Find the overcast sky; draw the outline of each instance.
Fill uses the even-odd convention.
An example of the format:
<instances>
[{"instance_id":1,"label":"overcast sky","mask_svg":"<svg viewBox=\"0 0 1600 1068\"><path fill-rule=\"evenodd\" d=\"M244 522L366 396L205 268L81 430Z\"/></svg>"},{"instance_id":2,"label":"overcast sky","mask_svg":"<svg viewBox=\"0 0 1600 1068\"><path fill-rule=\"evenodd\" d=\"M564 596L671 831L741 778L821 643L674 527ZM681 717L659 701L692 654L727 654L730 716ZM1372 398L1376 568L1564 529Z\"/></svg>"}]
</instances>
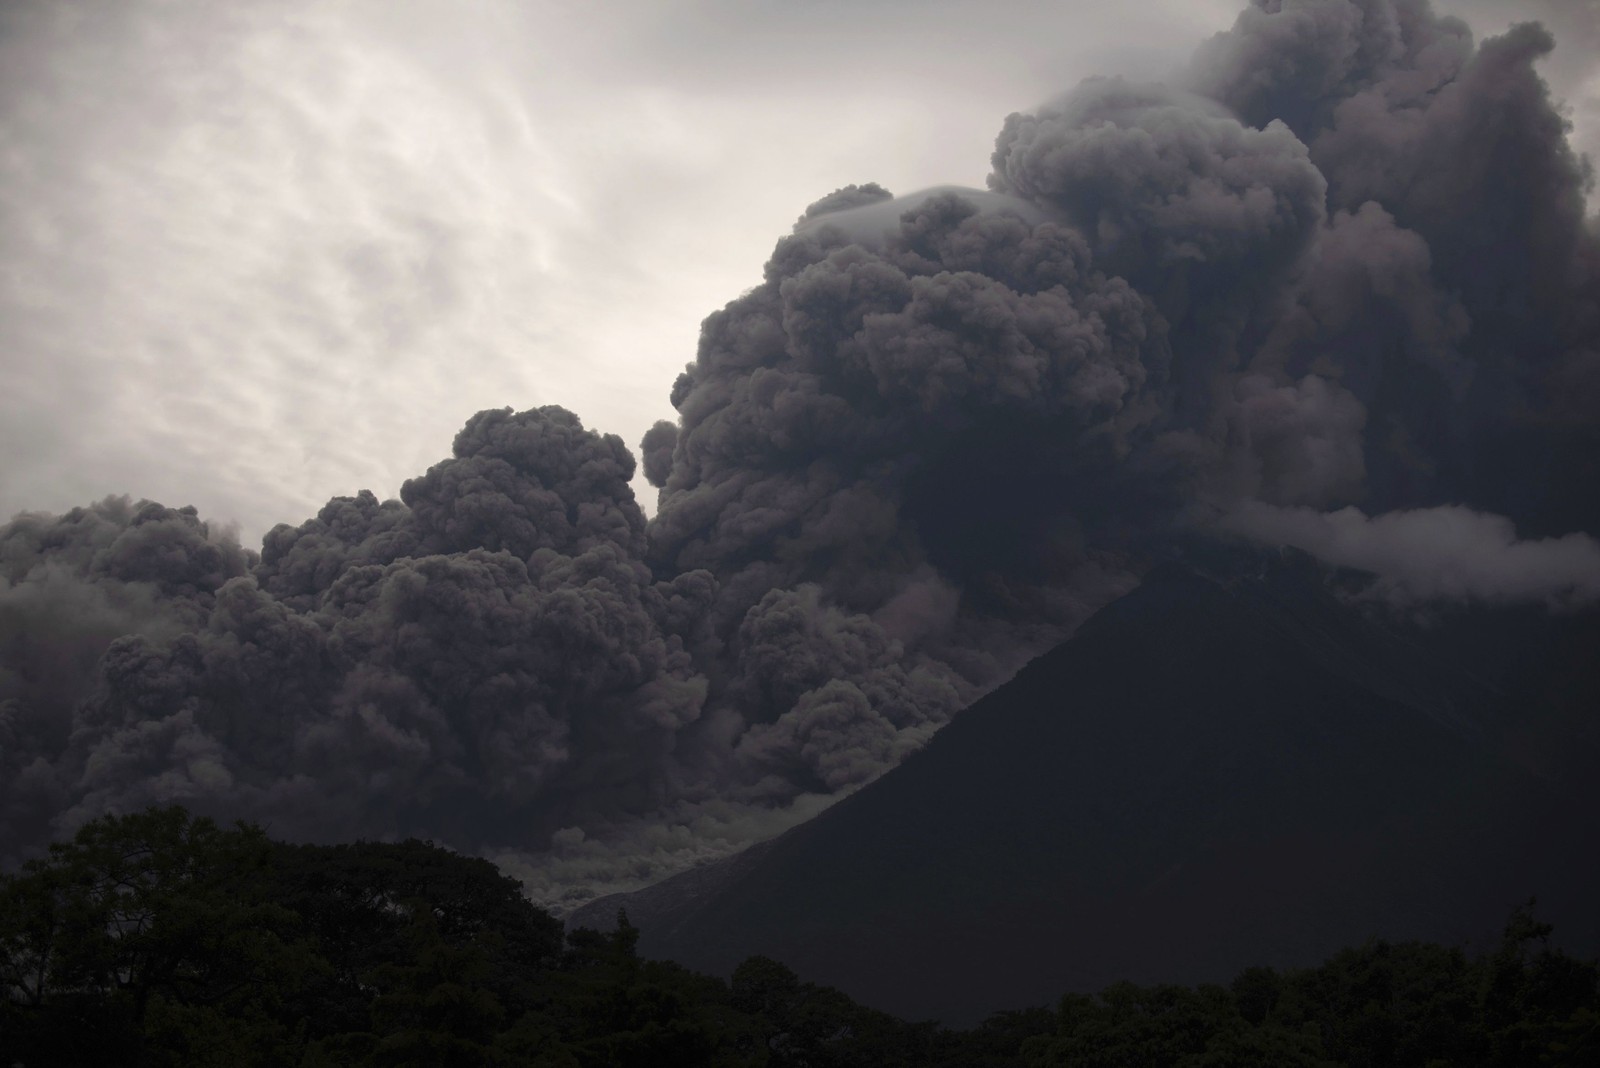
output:
<instances>
[{"instance_id":1,"label":"overcast sky","mask_svg":"<svg viewBox=\"0 0 1600 1068\"><path fill-rule=\"evenodd\" d=\"M304 520L331 496L369 488L383 497L442 457L465 418L483 407L562 405L634 446L653 420L672 417L667 391L693 350L702 316L756 283L770 246L810 201L847 182L876 181L899 193L946 182L981 186L1001 120L1097 72L1159 77L1177 67L1201 38L1231 23L1241 0L1147 0L1140 4L853 0L687 0L683 2L369 3L12 0L0 5L0 510L63 510L114 492L199 507L205 517L238 523L248 545L276 522ZM1436 6L1467 17L1481 34L1536 16L1559 36L1546 75L1569 100L1582 145L1600 143L1600 7L1585 0L1449 0ZM647 511L655 493L638 480Z\"/></svg>"}]
</instances>

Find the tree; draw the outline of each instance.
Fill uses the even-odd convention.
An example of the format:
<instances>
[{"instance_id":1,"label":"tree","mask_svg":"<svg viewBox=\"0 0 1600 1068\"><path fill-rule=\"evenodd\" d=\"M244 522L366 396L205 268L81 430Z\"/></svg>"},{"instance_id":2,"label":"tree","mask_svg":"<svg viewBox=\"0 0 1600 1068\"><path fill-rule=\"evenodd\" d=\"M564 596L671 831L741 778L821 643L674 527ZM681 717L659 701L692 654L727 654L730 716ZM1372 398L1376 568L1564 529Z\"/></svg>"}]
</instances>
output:
<instances>
[{"instance_id":1,"label":"tree","mask_svg":"<svg viewBox=\"0 0 1600 1068\"><path fill-rule=\"evenodd\" d=\"M318 965L299 936L297 917L258 893L271 848L260 829L242 825L232 831L173 807L95 820L17 875L0 879L0 970L6 1027L0 1057L7 1063L162 1063L177 1058L186 1063L281 1063L285 1048L298 1041L279 1010L286 990Z\"/></svg>"},{"instance_id":2,"label":"tree","mask_svg":"<svg viewBox=\"0 0 1600 1068\"><path fill-rule=\"evenodd\" d=\"M332 972L311 1011L317 1034L366 1031L373 996L368 974L383 965L414 961L418 943L414 921L426 916L439 943L454 950L471 950L483 959L478 981L502 1003L514 1000L518 986L540 969L554 965L562 950L562 924L526 899L519 884L483 859L464 857L415 839L399 843L358 843L332 846L275 844L265 887L273 899L299 916Z\"/></svg>"}]
</instances>

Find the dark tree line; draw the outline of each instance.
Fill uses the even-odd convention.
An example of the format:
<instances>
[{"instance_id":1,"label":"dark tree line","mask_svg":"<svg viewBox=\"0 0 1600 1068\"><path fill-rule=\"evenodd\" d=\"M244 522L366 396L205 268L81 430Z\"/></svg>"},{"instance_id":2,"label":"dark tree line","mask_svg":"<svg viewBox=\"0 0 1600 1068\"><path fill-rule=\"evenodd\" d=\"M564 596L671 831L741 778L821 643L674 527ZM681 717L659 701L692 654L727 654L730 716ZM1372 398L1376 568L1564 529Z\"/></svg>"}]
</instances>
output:
<instances>
[{"instance_id":1,"label":"dark tree line","mask_svg":"<svg viewBox=\"0 0 1600 1068\"><path fill-rule=\"evenodd\" d=\"M1475 957L1437 945L1372 942L1304 970L1249 969L1226 986L1113 986L1095 995L1068 994L1057 1007L1001 1013L967 1032L902 1021L856 1004L838 991L804 982L778 961L752 957L726 981L636 955L637 929L567 932L491 864L416 841L308 847L275 842L250 824L227 830L175 807L98 820L0 884L0 1066L437 1066L741 1066L997 1068L1001 1066L1466 1066L1587 1065L1600 1063L1600 967L1548 948L1549 929L1525 910L1514 914L1499 948Z\"/></svg>"}]
</instances>

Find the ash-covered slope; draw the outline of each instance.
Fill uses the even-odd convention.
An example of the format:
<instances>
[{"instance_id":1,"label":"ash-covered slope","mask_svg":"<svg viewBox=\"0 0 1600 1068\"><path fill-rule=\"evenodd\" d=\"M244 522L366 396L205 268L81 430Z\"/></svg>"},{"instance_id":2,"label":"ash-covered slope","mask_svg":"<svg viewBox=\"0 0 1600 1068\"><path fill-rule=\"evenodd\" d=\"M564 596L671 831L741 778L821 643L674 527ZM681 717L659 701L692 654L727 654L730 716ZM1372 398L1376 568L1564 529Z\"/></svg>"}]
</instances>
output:
<instances>
[{"instance_id":1,"label":"ash-covered slope","mask_svg":"<svg viewBox=\"0 0 1600 1068\"><path fill-rule=\"evenodd\" d=\"M1583 950L1600 946L1600 882L1595 811L1532 759L1504 756L1506 698L1333 599L1310 570L1292 561L1243 579L1219 580L1167 564L1063 644L956 718L921 753L808 824L734 859L582 909L573 922L605 925L620 905L643 931L641 951L720 971L755 953L776 957L810 978L902 1015L966 1023L991 1010L1042 1002L1125 978L1143 981L1222 981L1249 964L1306 964L1367 937L1490 941L1514 905L1537 894L1540 914Z\"/></svg>"}]
</instances>

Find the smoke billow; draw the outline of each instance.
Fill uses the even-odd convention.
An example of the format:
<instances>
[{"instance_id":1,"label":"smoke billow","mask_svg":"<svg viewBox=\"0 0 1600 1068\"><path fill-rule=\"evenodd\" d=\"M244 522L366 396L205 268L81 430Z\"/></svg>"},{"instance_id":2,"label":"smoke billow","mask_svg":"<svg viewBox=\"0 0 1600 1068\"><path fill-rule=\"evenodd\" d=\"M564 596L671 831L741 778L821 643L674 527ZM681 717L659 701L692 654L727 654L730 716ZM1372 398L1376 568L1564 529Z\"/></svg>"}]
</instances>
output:
<instances>
[{"instance_id":1,"label":"smoke billow","mask_svg":"<svg viewBox=\"0 0 1600 1068\"><path fill-rule=\"evenodd\" d=\"M305 837L424 835L496 857L552 902L643 882L781 830L892 767L974 697L1066 634L1197 529L1302 547L1334 564L1368 569L1395 599L1549 600L1571 608L1596 597L1600 388L1600 235L1582 212L1588 175L1534 66L1552 40L1531 24L1476 46L1462 23L1433 16L1425 0L1258 0L1169 87L1095 78L1000 130L987 191L939 187L899 199L868 183L817 200L777 244L760 284L705 319L699 349L640 448L659 507L647 523L628 486L636 461L624 444L557 408L479 412L446 458L385 502L366 491L267 535L258 560L186 512L113 500L60 517L21 516L0 533L0 744L6 816L0 850L12 858L89 816L161 800L269 822L278 834Z\"/></svg>"},{"instance_id":2,"label":"smoke billow","mask_svg":"<svg viewBox=\"0 0 1600 1068\"><path fill-rule=\"evenodd\" d=\"M188 508L176 510L146 501L113 498L59 517L25 513L0 529L0 807L0 859L14 859L14 850L36 843L76 787L59 760L82 722L80 704L100 686L109 651L131 641L175 641L206 623L221 586L246 574L255 557L241 549L231 531L213 529Z\"/></svg>"}]
</instances>

